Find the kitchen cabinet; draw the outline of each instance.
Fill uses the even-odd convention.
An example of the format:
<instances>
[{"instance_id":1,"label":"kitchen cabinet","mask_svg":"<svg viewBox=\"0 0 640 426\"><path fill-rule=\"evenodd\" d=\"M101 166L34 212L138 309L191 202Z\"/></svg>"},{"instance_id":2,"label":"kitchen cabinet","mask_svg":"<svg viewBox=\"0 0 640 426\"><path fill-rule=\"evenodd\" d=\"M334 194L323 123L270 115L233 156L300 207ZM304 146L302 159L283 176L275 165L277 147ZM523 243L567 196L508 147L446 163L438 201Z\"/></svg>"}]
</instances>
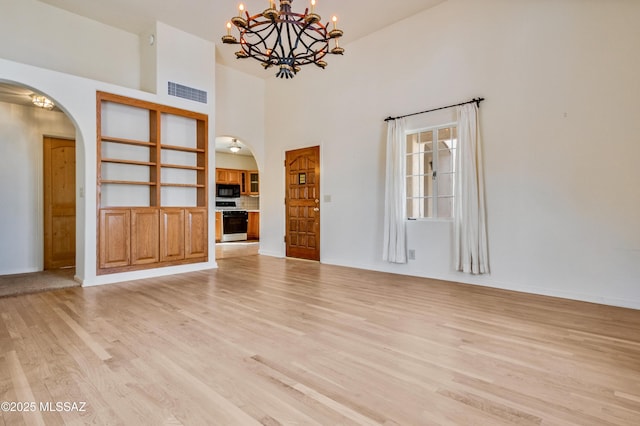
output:
<instances>
[{"instance_id":1,"label":"kitchen cabinet","mask_svg":"<svg viewBox=\"0 0 640 426\"><path fill-rule=\"evenodd\" d=\"M246 174L248 179L247 190L248 195L259 195L259 176L258 171L247 171Z\"/></svg>"},{"instance_id":2,"label":"kitchen cabinet","mask_svg":"<svg viewBox=\"0 0 640 426\"><path fill-rule=\"evenodd\" d=\"M247 240L259 240L260 231L260 221L259 212L253 212L248 212Z\"/></svg>"},{"instance_id":3,"label":"kitchen cabinet","mask_svg":"<svg viewBox=\"0 0 640 426\"><path fill-rule=\"evenodd\" d=\"M220 242L222 239L222 212L217 211L215 215L215 224L216 222L215 229L215 238L216 242Z\"/></svg>"},{"instance_id":4,"label":"kitchen cabinet","mask_svg":"<svg viewBox=\"0 0 640 426\"><path fill-rule=\"evenodd\" d=\"M242 181L241 170L217 168L216 171L216 183L229 184L236 184L241 185Z\"/></svg>"},{"instance_id":5,"label":"kitchen cabinet","mask_svg":"<svg viewBox=\"0 0 640 426\"><path fill-rule=\"evenodd\" d=\"M241 195L248 195L249 193L249 181L248 172L243 170L242 172L241 170Z\"/></svg>"}]
</instances>

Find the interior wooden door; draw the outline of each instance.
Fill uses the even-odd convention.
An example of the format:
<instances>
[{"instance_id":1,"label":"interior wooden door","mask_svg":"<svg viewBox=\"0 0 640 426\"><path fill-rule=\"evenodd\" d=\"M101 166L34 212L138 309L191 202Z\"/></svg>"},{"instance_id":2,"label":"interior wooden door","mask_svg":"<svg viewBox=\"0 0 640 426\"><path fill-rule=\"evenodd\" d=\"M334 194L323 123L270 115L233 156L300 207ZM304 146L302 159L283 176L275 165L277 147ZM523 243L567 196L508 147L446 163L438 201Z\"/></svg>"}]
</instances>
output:
<instances>
[{"instance_id":1,"label":"interior wooden door","mask_svg":"<svg viewBox=\"0 0 640 426\"><path fill-rule=\"evenodd\" d=\"M320 151L319 146L285 152L286 154L285 166L286 170L286 256L290 257L313 260L320 260Z\"/></svg>"},{"instance_id":2,"label":"interior wooden door","mask_svg":"<svg viewBox=\"0 0 640 426\"><path fill-rule=\"evenodd\" d=\"M75 146L74 140L45 137L43 147L44 227L44 270L75 266L76 248L76 207L75 174L76 167Z\"/></svg>"}]
</instances>

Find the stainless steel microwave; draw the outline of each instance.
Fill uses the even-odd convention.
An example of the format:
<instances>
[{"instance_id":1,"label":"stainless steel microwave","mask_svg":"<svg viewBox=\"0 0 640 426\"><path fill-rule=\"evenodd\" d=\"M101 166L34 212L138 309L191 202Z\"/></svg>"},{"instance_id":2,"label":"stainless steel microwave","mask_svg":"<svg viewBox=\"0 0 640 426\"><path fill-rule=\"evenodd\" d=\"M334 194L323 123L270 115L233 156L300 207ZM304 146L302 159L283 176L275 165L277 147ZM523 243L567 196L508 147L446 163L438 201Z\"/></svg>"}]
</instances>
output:
<instances>
[{"instance_id":1,"label":"stainless steel microwave","mask_svg":"<svg viewBox=\"0 0 640 426\"><path fill-rule=\"evenodd\" d=\"M223 198L239 198L241 193L240 185L236 184L216 184L216 197Z\"/></svg>"}]
</instances>

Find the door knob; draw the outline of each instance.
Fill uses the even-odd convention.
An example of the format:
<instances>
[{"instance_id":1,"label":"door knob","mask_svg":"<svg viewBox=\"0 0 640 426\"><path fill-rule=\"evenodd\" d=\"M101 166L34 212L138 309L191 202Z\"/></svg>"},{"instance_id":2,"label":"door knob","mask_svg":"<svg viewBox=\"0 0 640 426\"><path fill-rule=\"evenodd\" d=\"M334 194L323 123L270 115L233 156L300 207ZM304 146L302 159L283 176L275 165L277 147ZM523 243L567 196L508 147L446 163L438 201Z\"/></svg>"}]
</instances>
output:
<instances>
[{"instance_id":1,"label":"door knob","mask_svg":"<svg viewBox=\"0 0 640 426\"><path fill-rule=\"evenodd\" d=\"M320 200L319 199L315 199L315 202L316 204L319 203Z\"/></svg>"},{"instance_id":2,"label":"door knob","mask_svg":"<svg viewBox=\"0 0 640 426\"><path fill-rule=\"evenodd\" d=\"M313 209L313 211L318 212L320 209L316 207L316 208Z\"/></svg>"}]
</instances>

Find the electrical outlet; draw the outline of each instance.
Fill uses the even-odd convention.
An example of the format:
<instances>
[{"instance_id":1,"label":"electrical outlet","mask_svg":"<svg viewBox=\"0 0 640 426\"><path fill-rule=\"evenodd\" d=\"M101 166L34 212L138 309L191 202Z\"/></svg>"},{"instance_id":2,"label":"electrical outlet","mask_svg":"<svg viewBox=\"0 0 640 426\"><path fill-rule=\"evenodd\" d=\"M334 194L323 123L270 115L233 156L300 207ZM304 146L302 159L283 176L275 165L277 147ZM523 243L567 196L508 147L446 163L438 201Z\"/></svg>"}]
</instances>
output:
<instances>
[{"instance_id":1,"label":"electrical outlet","mask_svg":"<svg viewBox=\"0 0 640 426\"><path fill-rule=\"evenodd\" d=\"M409 249L408 252L408 259L411 260L415 260L415 250L413 249Z\"/></svg>"}]
</instances>

